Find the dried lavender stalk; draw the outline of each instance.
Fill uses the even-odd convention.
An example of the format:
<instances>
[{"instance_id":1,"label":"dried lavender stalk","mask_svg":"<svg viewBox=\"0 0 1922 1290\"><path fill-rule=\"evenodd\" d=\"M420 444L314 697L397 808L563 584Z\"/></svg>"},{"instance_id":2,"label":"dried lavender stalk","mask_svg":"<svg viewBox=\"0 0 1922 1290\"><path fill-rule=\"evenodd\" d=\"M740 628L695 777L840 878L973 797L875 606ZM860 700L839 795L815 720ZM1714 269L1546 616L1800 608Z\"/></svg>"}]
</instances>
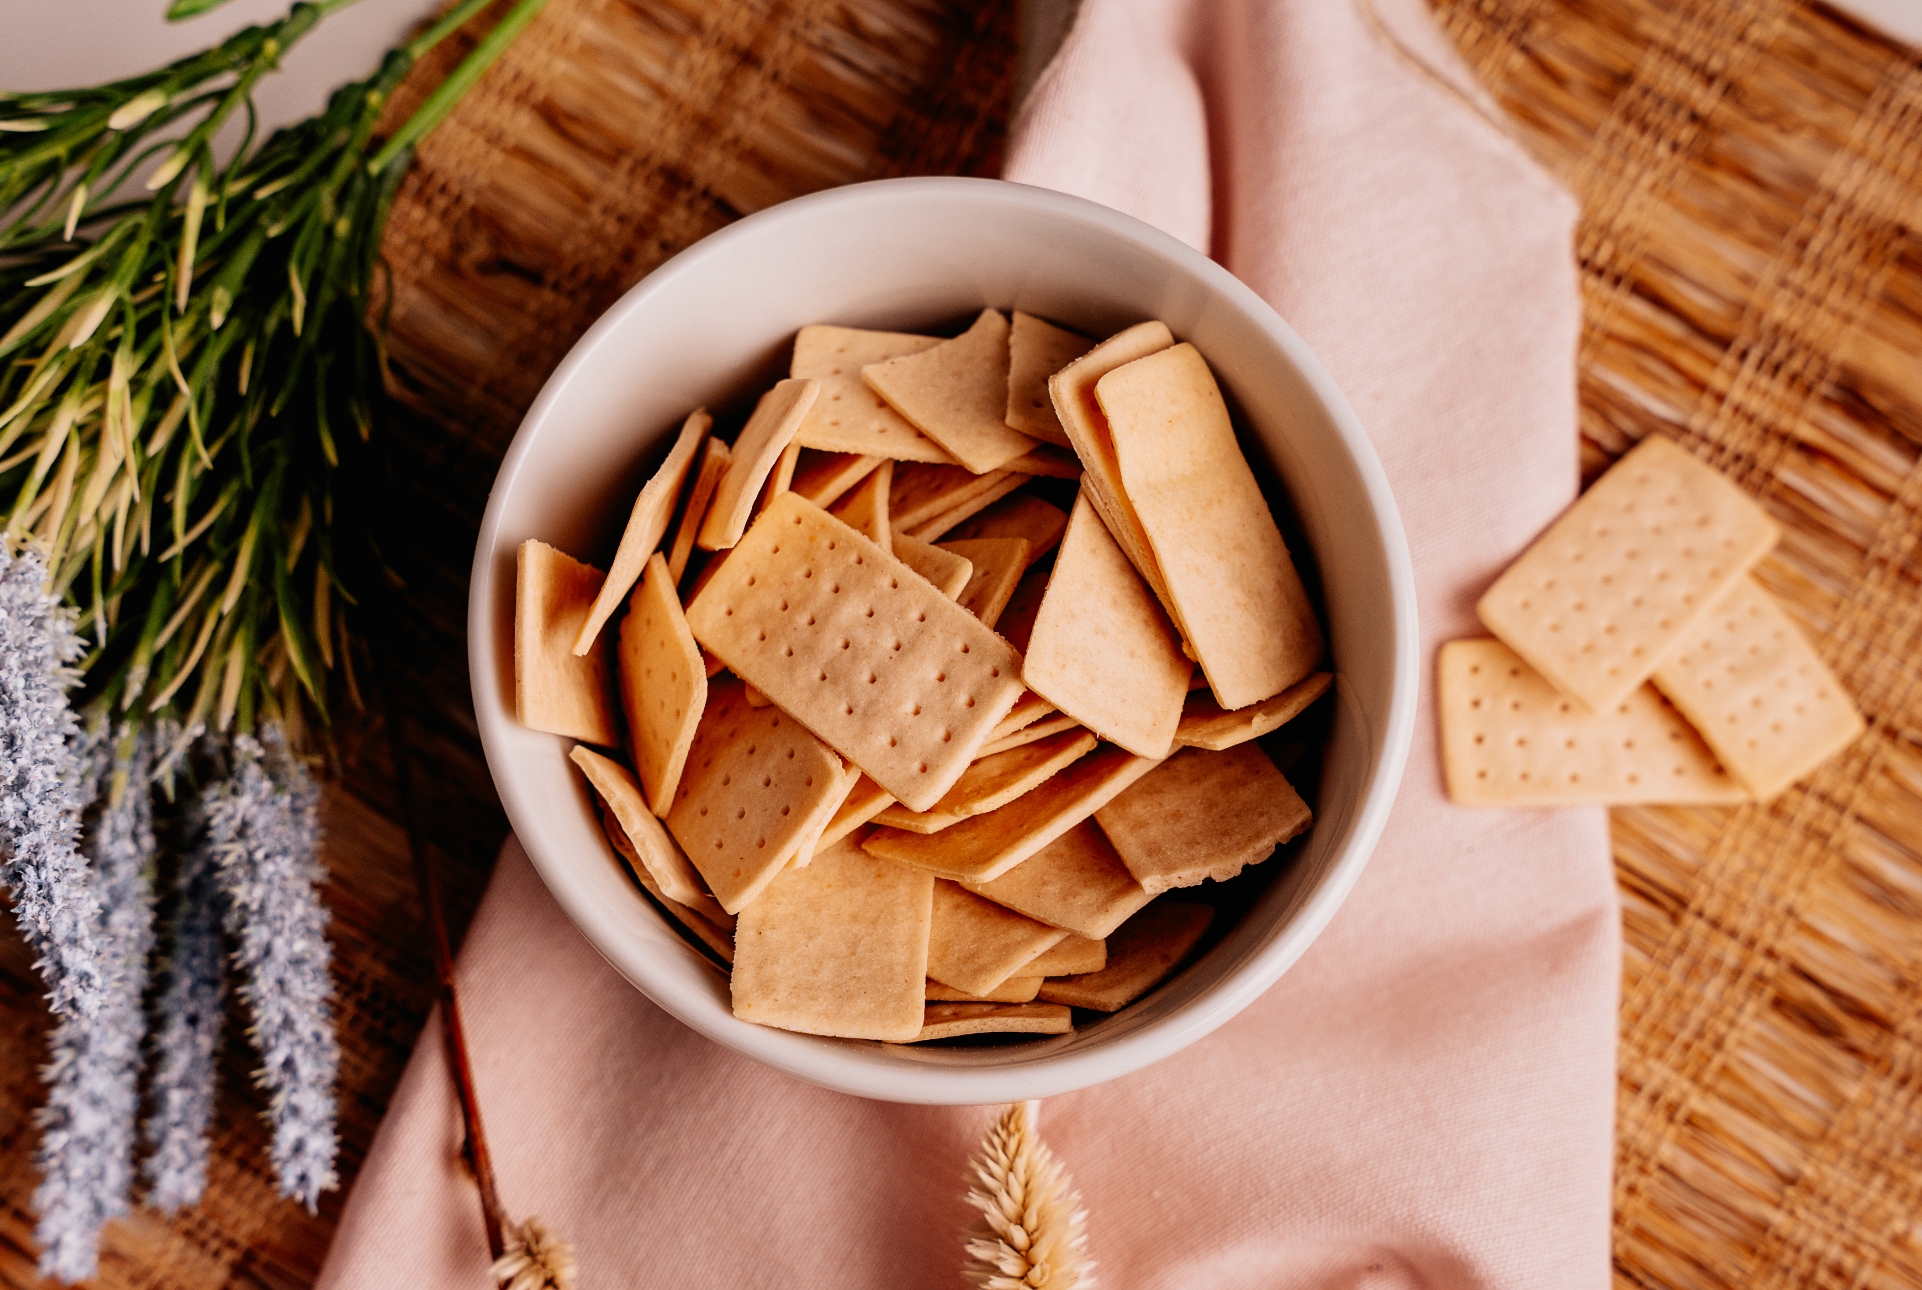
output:
<instances>
[{"instance_id":1,"label":"dried lavender stalk","mask_svg":"<svg viewBox=\"0 0 1922 1290\"><path fill-rule=\"evenodd\" d=\"M145 1134L151 1153L143 1168L151 1204L166 1213L196 1203L204 1191L208 1156L207 1132L216 1090L216 1055L222 1023L223 960L220 930L221 896L215 856L218 849L237 843L234 834L216 834L200 799L190 804L182 834L185 844L168 918L166 985L157 1004L158 1022L153 1048L152 1111Z\"/></svg>"},{"instance_id":2,"label":"dried lavender stalk","mask_svg":"<svg viewBox=\"0 0 1922 1290\"><path fill-rule=\"evenodd\" d=\"M314 1210L320 1193L337 1185L336 1077L340 1055L331 1017L330 947L326 937L327 913L318 896L318 788L304 767L290 755L281 732L269 727L263 743L243 734L234 740L233 771L208 811L220 832L230 817L237 825L238 843L216 851L229 930L236 944L241 993L253 1017L252 1038L263 1062L256 1078L270 1093L269 1121L273 1129L272 1157L282 1193Z\"/></svg>"},{"instance_id":3,"label":"dried lavender stalk","mask_svg":"<svg viewBox=\"0 0 1922 1290\"><path fill-rule=\"evenodd\" d=\"M84 776L74 745L78 728L66 697L82 647L66 611L46 588L46 570L37 552L12 553L0 538L0 881L9 889L21 931L33 949L55 1016L94 1016L101 1004L107 980L96 935L99 907L79 849L79 785Z\"/></svg>"},{"instance_id":4,"label":"dried lavender stalk","mask_svg":"<svg viewBox=\"0 0 1922 1290\"><path fill-rule=\"evenodd\" d=\"M100 1012L90 1018L70 1016L61 1019L52 1039L53 1056L45 1072L49 1087L48 1105L36 1115L43 1134L37 1157L44 1177L34 1196L42 1274L72 1283L95 1273L100 1232L107 1220L128 1212L137 1122L144 1016L141 1008L153 938L152 866L155 850L151 793L151 741L123 730L120 756L104 738L95 756L100 768L91 797L107 779L104 804L89 827L86 847L101 908L99 938L106 955L107 985Z\"/></svg>"}]
</instances>

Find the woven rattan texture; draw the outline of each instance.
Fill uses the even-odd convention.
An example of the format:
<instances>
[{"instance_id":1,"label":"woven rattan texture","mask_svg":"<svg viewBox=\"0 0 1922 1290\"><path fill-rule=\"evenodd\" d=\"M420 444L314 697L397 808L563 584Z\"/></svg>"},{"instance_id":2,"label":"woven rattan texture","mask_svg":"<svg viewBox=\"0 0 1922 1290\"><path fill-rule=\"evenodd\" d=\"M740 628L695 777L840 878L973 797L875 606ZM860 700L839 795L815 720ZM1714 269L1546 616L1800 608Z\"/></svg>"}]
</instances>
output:
<instances>
[{"instance_id":1,"label":"woven rattan texture","mask_svg":"<svg viewBox=\"0 0 1922 1290\"><path fill-rule=\"evenodd\" d=\"M1584 207L1577 245L1585 302L1580 393L1585 470L1591 476L1647 432L1669 433L1760 497L1786 531L1760 577L1786 601L1862 704L1870 732L1817 774L1764 807L1618 810L1611 821L1626 936L1615 1201L1616 1282L1645 1287L1922 1287L1922 803L1922 239L1922 61L1827 9L1780 0L1441 0L1437 11L1475 72Z\"/></svg>"},{"instance_id":2,"label":"woven rattan texture","mask_svg":"<svg viewBox=\"0 0 1922 1290\"><path fill-rule=\"evenodd\" d=\"M409 583L399 679L420 795L457 936L477 903L506 827L477 744L465 665L465 586L479 520L502 450L548 371L609 302L661 260L740 214L829 185L890 175L995 171L1015 61L1014 1L926 0L555 0L422 150L391 217L386 248L393 275L390 334L397 384L420 416L393 425L395 506L402 532L387 555ZM378 713L340 731L341 772L323 805L342 1041L342 1178L352 1183L431 1002L431 969ZM207 1198L172 1221L145 1210L108 1226L99 1285L157 1290L303 1286L313 1282L340 1211L342 1193L329 1194L316 1217L275 1196L239 1012L231 1014ZM25 946L9 927L0 930L0 1287L42 1286L33 1271L32 1156L49 1026ZM471 40L424 65L397 97L397 114L435 85ZM503 1198L516 1214L537 1203L502 1177Z\"/></svg>"}]
</instances>

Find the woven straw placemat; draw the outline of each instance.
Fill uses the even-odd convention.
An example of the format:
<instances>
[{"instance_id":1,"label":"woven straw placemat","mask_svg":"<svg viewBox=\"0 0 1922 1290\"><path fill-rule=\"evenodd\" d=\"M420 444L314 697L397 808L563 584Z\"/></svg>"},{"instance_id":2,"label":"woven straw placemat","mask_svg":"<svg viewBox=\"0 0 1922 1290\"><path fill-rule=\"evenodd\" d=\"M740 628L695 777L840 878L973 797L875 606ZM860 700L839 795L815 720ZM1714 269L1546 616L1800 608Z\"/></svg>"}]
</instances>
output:
<instances>
[{"instance_id":1,"label":"woven straw placemat","mask_svg":"<svg viewBox=\"0 0 1922 1290\"><path fill-rule=\"evenodd\" d=\"M387 555L409 583L401 691L420 793L456 937L477 903L506 827L478 747L465 668L466 584L480 518L502 451L549 370L617 295L671 254L740 215L806 192L851 181L915 173L995 173L1015 66L1015 2L1008 0L555 0L423 148L392 215L385 245L394 278L390 336L397 380L417 416L392 427L402 540ZM432 1000L432 978L379 713L341 729L342 776L328 786L323 812L342 1044L342 1183L351 1185ZM343 1192L329 1194L316 1217L275 1196L240 1011L232 1010L206 1199L172 1221L144 1209L107 1227L98 1285L160 1290L304 1286L314 1281L339 1214ZM32 1153L49 1024L24 942L0 928L0 1287L35 1287ZM473 42L450 41L396 96L400 112L438 82ZM506 1202L519 1213L536 1204L501 1177Z\"/></svg>"},{"instance_id":2,"label":"woven straw placemat","mask_svg":"<svg viewBox=\"0 0 1922 1290\"><path fill-rule=\"evenodd\" d=\"M1922 1286L1922 1103L1922 529L1922 96L1922 60L1824 7L1779 0L1440 0L1438 13L1477 74L1584 207L1577 245L1585 300L1580 396L1585 465L1591 475L1648 432L1666 432L1729 473L1770 509L1786 536L1759 576L1787 602L1860 702L1871 729L1854 747L1771 804L1731 810L1621 809L1611 817L1626 936L1615 1187L1615 1265L1618 1284L1654 1287Z\"/></svg>"}]
</instances>

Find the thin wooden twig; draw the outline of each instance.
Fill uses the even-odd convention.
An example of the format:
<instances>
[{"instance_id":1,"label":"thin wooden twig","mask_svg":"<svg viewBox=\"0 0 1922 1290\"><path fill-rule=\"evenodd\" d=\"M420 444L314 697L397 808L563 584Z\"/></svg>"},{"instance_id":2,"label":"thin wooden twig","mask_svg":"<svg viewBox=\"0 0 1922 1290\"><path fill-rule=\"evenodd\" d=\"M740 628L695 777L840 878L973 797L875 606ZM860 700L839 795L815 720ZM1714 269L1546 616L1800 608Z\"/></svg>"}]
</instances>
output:
<instances>
[{"instance_id":1,"label":"thin wooden twig","mask_svg":"<svg viewBox=\"0 0 1922 1290\"><path fill-rule=\"evenodd\" d=\"M405 722L394 682L391 645L386 634L392 631L392 615L385 616L389 628L376 637L376 665L385 713L395 785L433 951L447 1060L461 1108L464 1128L462 1155L477 1185L491 1259L499 1260L505 1252L505 1225L464 1036L453 965L437 881L428 853L427 839L414 796L411 760L405 736Z\"/></svg>"}]
</instances>

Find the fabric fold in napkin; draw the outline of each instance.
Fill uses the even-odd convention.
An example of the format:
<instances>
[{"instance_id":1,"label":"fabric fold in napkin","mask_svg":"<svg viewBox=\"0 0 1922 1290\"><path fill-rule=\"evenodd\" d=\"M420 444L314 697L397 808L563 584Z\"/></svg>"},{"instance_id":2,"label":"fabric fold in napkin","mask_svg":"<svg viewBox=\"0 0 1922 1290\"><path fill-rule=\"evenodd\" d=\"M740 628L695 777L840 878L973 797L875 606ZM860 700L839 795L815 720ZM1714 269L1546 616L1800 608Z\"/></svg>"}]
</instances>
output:
<instances>
[{"instance_id":1,"label":"fabric fold in napkin","mask_svg":"<svg viewBox=\"0 0 1922 1290\"><path fill-rule=\"evenodd\" d=\"M1603 811L1465 811L1444 800L1431 704L1424 697L1407 774L1383 841L1355 892L1311 951L1266 995L1205 1040L1143 1072L1046 1103L1044 1132L1082 1189L1101 1281L1116 1287L1605 1287L1620 932ZM1413 550L1428 687L1439 642L1479 634L1471 606L1486 584L1573 495L1577 482L1574 357L1580 304L1571 252L1574 203L1449 88L1410 60L1446 58L1438 37L1415 21L1382 26L1368 0L1089 0L1012 132L1007 177L1076 193L1135 214L1210 252L1272 303L1326 363L1368 428L1396 493ZM463 997L492 1146L509 1211L539 1214L574 1242L586 1285L948 1286L959 1285L965 1161L987 1113L871 1103L819 1090L745 1060L682 1027L622 981L575 931L510 841L460 957ZM458 1164L459 1122L435 1022L429 1022L350 1197L321 1284L329 1289L484 1285L486 1262L477 1202Z\"/></svg>"}]
</instances>

